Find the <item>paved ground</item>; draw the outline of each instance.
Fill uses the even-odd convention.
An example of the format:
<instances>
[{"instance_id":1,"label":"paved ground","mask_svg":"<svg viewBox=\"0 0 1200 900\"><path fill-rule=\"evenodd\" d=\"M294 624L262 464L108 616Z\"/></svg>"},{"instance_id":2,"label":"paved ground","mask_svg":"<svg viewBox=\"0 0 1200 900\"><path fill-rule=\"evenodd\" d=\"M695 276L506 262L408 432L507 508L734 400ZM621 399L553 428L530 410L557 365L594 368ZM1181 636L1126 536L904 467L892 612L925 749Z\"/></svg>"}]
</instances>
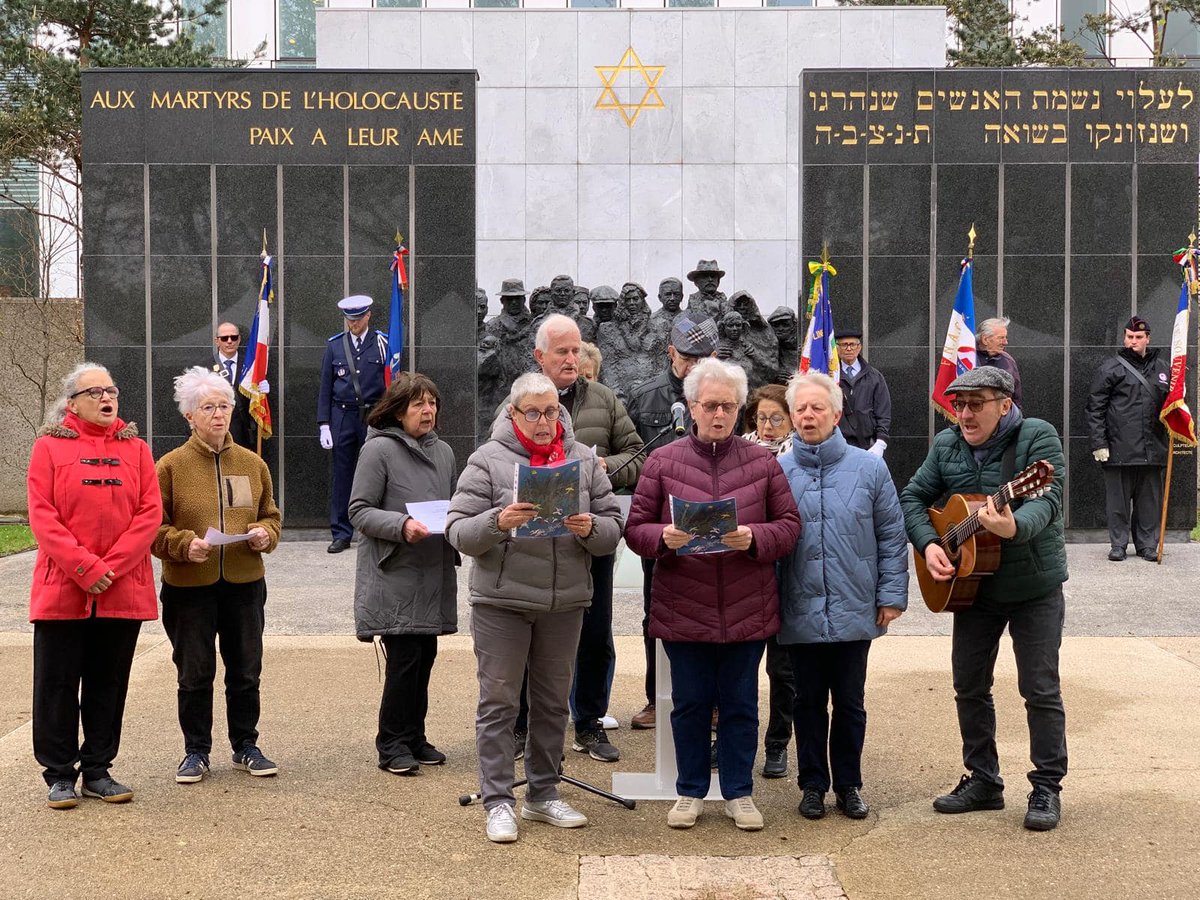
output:
<instances>
[{"instance_id":1,"label":"paved ground","mask_svg":"<svg viewBox=\"0 0 1200 900\"><path fill-rule=\"evenodd\" d=\"M448 766L400 779L373 768L373 733L379 686L373 649L349 636L353 552L330 558L321 543L285 543L272 560L261 744L284 767L278 779L251 779L214 754L215 774L197 786L177 786L172 775L180 753L169 646L157 625L146 627L133 672L122 752L115 772L138 790L134 803L115 808L90 800L71 812L48 811L29 744L30 636L25 618L32 555L0 561L0 823L0 898L233 897L694 898L701 900L801 897L1180 897L1200 897L1200 840L1193 822L1200 797L1200 640L1194 614L1200 545L1173 545L1162 568L1136 560L1110 565L1097 545L1072 545L1063 669L1071 755L1061 828L1039 836L1023 829L1027 736L1009 651L1002 650L996 685L1008 809L964 817L933 814L929 799L957 781L959 752L948 672L947 620L915 608L872 650L864 792L874 811L864 823L834 815L814 824L796 815L797 789L790 779L755 784L768 827L759 834L738 833L713 803L690 833L665 828L666 803L640 802L632 812L570 787L563 794L592 818L591 827L571 832L525 822L519 843L496 847L482 837L482 811L458 806L457 796L474 788L473 711L476 696L469 636L445 638L434 670L429 735L451 756ZM624 721L641 705L640 594L626 590L617 598L618 664L612 711ZM653 734L622 729L612 736L622 751L621 771L647 771L653 766ZM606 786L613 769L568 751L569 774Z\"/></svg>"}]
</instances>

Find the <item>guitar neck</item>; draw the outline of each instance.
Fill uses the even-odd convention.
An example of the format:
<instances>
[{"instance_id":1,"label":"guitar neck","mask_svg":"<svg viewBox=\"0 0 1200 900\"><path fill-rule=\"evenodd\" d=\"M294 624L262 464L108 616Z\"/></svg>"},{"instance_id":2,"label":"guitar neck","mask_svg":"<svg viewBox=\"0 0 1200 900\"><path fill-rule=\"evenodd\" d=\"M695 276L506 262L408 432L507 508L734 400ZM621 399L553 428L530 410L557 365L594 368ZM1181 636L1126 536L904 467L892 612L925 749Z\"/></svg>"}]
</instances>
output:
<instances>
[{"instance_id":1,"label":"guitar neck","mask_svg":"<svg viewBox=\"0 0 1200 900\"><path fill-rule=\"evenodd\" d=\"M944 548L953 552L983 527L979 520L979 512L977 509L952 528L943 536L942 543ZM1012 482L1006 484L990 498L993 502L997 511L1003 510L1012 501Z\"/></svg>"}]
</instances>

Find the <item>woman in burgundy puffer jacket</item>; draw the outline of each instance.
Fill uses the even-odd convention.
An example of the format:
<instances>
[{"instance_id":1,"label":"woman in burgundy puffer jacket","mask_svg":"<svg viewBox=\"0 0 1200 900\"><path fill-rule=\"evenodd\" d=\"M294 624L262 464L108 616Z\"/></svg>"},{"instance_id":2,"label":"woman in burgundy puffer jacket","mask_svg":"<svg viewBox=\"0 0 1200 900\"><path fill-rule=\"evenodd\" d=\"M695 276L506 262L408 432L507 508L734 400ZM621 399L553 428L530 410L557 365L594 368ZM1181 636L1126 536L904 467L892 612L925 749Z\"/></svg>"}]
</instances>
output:
<instances>
[{"instance_id":1,"label":"woman in burgundy puffer jacket","mask_svg":"<svg viewBox=\"0 0 1200 900\"><path fill-rule=\"evenodd\" d=\"M678 800L667 817L670 827L690 828L701 812L710 781L709 733L712 713L719 700L718 747L719 778L726 813L741 830L760 830L764 823L750 796L758 727L758 670L767 638L780 631L779 608L774 562L792 551L801 530L796 505L781 467L769 450L734 437L737 416L747 397L747 378L742 368L709 358L698 362L684 382L684 391L695 426L690 436L650 453L640 477L626 527L626 542L637 555L656 560L652 587L650 637L662 639L672 670L672 726L678 772ZM738 528L721 539L727 550L716 553L677 555L693 536L672 526L671 496L690 501L736 500Z\"/></svg>"}]
</instances>

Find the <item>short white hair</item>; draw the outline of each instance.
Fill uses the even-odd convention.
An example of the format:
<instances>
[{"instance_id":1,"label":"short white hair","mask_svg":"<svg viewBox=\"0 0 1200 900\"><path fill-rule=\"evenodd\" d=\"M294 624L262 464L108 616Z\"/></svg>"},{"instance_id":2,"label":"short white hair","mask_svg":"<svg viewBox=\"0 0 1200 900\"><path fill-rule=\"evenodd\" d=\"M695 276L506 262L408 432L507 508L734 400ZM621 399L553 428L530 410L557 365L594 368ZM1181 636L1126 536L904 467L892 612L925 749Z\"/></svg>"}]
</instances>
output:
<instances>
[{"instance_id":1,"label":"short white hair","mask_svg":"<svg viewBox=\"0 0 1200 900\"><path fill-rule=\"evenodd\" d=\"M111 383L111 375L105 366L92 362L86 361L74 367L63 379L61 392L48 413L45 421L45 425L57 425L63 423L67 410L67 403L70 398L79 391L79 383L85 374L92 371L98 371L108 375Z\"/></svg>"},{"instance_id":2,"label":"short white hair","mask_svg":"<svg viewBox=\"0 0 1200 900\"><path fill-rule=\"evenodd\" d=\"M538 328L535 337L535 348L545 353L549 350L551 332L558 332L572 329L579 334L578 324L570 317L559 313L555 313L546 317Z\"/></svg>"},{"instance_id":3,"label":"short white hair","mask_svg":"<svg viewBox=\"0 0 1200 900\"><path fill-rule=\"evenodd\" d=\"M697 362L686 377L683 386L685 398L691 403L698 400L702 384L707 381L714 381L733 388L739 407L745 406L748 394L748 382L746 373L741 367L712 357L704 357Z\"/></svg>"},{"instance_id":4,"label":"short white hair","mask_svg":"<svg viewBox=\"0 0 1200 900\"><path fill-rule=\"evenodd\" d=\"M549 377L539 372L522 374L513 383L507 402L511 406L516 407L525 396L547 393L552 393L557 397L559 391Z\"/></svg>"},{"instance_id":5,"label":"short white hair","mask_svg":"<svg viewBox=\"0 0 1200 900\"><path fill-rule=\"evenodd\" d=\"M200 366L195 366L185 370L182 374L174 378L174 399L181 414L185 416L195 411L204 398L214 393L222 395L230 404L234 403L234 392L228 381L218 373Z\"/></svg>"},{"instance_id":6,"label":"short white hair","mask_svg":"<svg viewBox=\"0 0 1200 900\"><path fill-rule=\"evenodd\" d=\"M828 375L821 372L812 371L794 374L787 385L786 397L789 413L795 413L795 398L800 388L810 386L817 386L825 389L829 395L831 407L836 415L843 411L843 394L841 389L835 381Z\"/></svg>"},{"instance_id":7,"label":"short white hair","mask_svg":"<svg viewBox=\"0 0 1200 900\"><path fill-rule=\"evenodd\" d=\"M978 335L982 337L988 337L992 336L996 329L1002 327L1007 329L1010 323L1010 317L994 317L983 320L978 327Z\"/></svg>"}]
</instances>

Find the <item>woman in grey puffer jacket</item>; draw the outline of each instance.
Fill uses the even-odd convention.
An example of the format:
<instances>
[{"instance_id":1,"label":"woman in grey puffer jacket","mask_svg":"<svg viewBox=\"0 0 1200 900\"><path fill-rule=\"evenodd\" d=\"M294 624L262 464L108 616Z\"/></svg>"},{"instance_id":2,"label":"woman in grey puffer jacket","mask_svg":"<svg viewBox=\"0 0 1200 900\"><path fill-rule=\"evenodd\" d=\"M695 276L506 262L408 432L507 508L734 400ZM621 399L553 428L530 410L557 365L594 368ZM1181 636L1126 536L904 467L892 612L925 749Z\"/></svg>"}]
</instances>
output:
<instances>
[{"instance_id":1,"label":"woman in grey puffer jacket","mask_svg":"<svg viewBox=\"0 0 1200 900\"><path fill-rule=\"evenodd\" d=\"M447 517L447 536L454 547L475 559L469 579L473 634L480 691L476 727L482 800L487 811L487 837L499 843L517 840L514 794L514 731L523 671L528 666L529 731L524 761L528 784L520 817L563 827L583 827L588 819L558 798L559 770L568 715L568 697L584 609L591 603L591 557L613 553L620 537L623 520L608 478L591 450L575 442L568 415L560 408L558 391L547 376L529 373L515 380L506 409L494 422L491 438L471 456L461 476ZM511 531L534 517L533 503L513 503L516 464L547 466L580 459L579 514L565 518L569 537L514 539Z\"/></svg>"},{"instance_id":2,"label":"woman in grey puffer jacket","mask_svg":"<svg viewBox=\"0 0 1200 900\"><path fill-rule=\"evenodd\" d=\"M357 553L354 611L357 638L367 642L378 636L388 658L376 739L380 768L396 774L415 774L419 765L440 765L447 758L428 741L425 732L430 674L437 652L437 636L457 631L456 576L457 554L441 534L431 534L427 526L407 514L407 502L449 499L454 487L455 461L451 448L439 439L435 431L439 394L432 380L418 373L400 373L368 417L369 431L356 468L349 504L350 521L362 536Z\"/></svg>"}]
</instances>

